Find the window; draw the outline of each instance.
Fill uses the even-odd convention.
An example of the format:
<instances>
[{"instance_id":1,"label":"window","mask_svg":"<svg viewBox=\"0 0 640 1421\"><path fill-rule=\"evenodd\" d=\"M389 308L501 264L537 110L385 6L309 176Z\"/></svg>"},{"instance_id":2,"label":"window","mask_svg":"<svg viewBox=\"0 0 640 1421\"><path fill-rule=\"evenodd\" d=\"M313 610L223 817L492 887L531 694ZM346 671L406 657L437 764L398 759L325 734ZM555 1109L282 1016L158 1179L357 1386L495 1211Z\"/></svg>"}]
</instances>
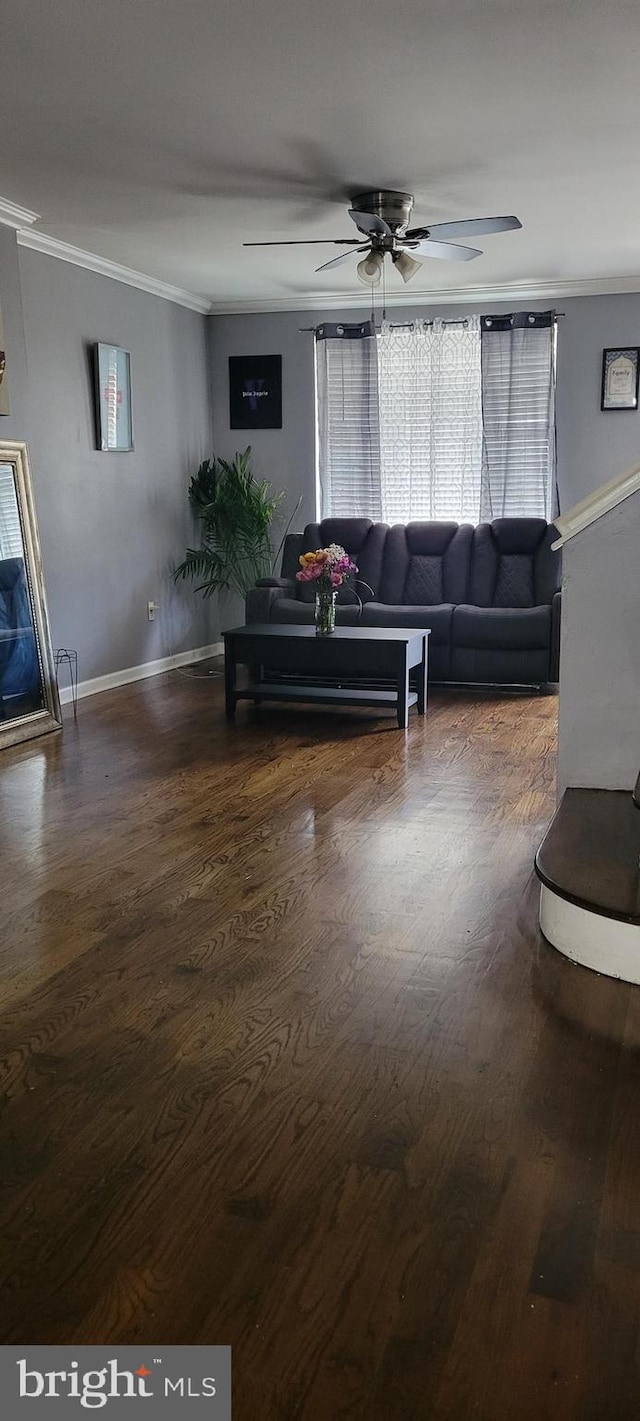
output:
<instances>
[{"instance_id":1,"label":"window","mask_svg":"<svg viewBox=\"0 0 640 1421\"><path fill-rule=\"evenodd\" d=\"M391 523L425 519L473 522L500 516L541 516L551 519L555 510L555 313L525 313L504 317L471 317L458 321L415 322L407 325L322 326L317 333L318 472L321 516L365 516Z\"/></svg>"}]
</instances>

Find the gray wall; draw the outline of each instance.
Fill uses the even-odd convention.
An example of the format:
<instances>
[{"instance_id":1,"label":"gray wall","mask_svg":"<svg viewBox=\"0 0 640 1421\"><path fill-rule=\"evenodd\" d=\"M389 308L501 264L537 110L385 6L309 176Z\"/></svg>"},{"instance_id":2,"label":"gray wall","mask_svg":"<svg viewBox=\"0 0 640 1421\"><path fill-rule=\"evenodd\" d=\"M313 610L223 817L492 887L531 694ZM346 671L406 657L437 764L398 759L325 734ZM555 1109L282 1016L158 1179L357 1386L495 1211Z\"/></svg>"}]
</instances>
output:
<instances>
[{"instance_id":1,"label":"gray wall","mask_svg":"<svg viewBox=\"0 0 640 1421\"><path fill-rule=\"evenodd\" d=\"M640 494L635 494L566 544L563 554L563 594L559 732L558 747L558 792L571 785L616 789L632 789L640 766Z\"/></svg>"},{"instance_id":2,"label":"gray wall","mask_svg":"<svg viewBox=\"0 0 640 1421\"><path fill-rule=\"evenodd\" d=\"M287 312L285 313L209 317L214 448L217 454L226 457L250 444L252 448L254 473L270 481L277 491L283 490L286 495L283 511L285 522L301 494L303 503L293 526L297 531L315 516L315 409L314 340L311 334L299 334L299 327L314 325L322 320L322 313ZM281 430L231 431L229 424L228 356L282 354L283 402L283 426Z\"/></svg>"},{"instance_id":3,"label":"gray wall","mask_svg":"<svg viewBox=\"0 0 640 1421\"><path fill-rule=\"evenodd\" d=\"M85 680L204 645L217 639L216 609L202 603L188 587L174 588L169 573L192 537L187 498L189 475L212 447L205 318L182 307L28 249L16 247L15 233L0 225L0 300L6 337L11 415L0 419L0 437L25 439L29 446L54 644L78 649L80 679ZM91 345L100 340L130 349L135 450L125 454L102 454L95 447ZM154 624L147 620L146 604L151 598L160 604Z\"/></svg>"},{"instance_id":4,"label":"gray wall","mask_svg":"<svg viewBox=\"0 0 640 1421\"><path fill-rule=\"evenodd\" d=\"M224 456L250 441L254 450L256 470L288 493L289 508L302 492L304 504L297 522L299 527L315 515L314 380L313 335L299 333L299 328L319 324L324 318L333 321L363 319L363 310L334 312L301 312L209 317L211 349L215 449ZM520 303L533 309L544 309L553 304L566 313L559 323L557 401L558 475L561 509L568 507L607 480L640 460L640 414L600 412L601 355L604 346L640 345L640 294L573 298L565 301ZM281 353L283 357L283 430L257 431L251 436L228 428L228 355ZM459 306L393 308L390 319L400 321L432 315L458 319L465 315L465 307ZM467 309L496 312L514 309L514 301L481 306L477 303Z\"/></svg>"},{"instance_id":5,"label":"gray wall","mask_svg":"<svg viewBox=\"0 0 640 1421\"><path fill-rule=\"evenodd\" d=\"M8 361L6 375L11 411L10 416L0 416L0 439L25 439L28 420L27 369L17 244L15 232L8 227L0 224L0 303Z\"/></svg>"}]
</instances>

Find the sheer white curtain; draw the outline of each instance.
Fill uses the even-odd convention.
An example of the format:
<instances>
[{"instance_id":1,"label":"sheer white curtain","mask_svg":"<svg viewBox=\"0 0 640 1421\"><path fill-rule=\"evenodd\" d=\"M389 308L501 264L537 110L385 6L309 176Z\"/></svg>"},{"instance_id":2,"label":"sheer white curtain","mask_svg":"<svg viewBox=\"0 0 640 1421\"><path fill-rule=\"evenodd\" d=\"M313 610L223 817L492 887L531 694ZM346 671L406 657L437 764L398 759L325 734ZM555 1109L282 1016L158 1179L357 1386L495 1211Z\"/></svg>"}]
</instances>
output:
<instances>
[{"instance_id":1,"label":"sheer white curtain","mask_svg":"<svg viewBox=\"0 0 640 1421\"><path fill-rule=\"evenodd\" d=\"M416 322L407 328L383 325L378 341L382 505L384 522L434 519L478 522L482 457L482 405L479 316L473 316L462 322Z\"/></svg>"}]
</instances>

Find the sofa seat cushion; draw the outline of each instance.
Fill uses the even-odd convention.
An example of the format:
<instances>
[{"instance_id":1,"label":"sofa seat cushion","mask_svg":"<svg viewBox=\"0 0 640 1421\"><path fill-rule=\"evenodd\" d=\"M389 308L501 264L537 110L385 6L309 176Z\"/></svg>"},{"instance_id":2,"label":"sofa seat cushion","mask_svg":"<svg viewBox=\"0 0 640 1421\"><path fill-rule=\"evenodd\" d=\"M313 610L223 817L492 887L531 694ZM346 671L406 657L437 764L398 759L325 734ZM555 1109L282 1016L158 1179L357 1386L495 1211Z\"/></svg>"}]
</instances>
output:
<instances>
[{"instance_id":1,"label":"sofa seat cushion","mask_svg":"<svg viewBox=\"0 0 640 1421\"><path fill-rule=\"evenodd\" d=\"M551 607L547 605L525 608L492 608L463 605L454 608L453 619L452 642L458 647L504 650L526 650L545 649L549 647L551 636Z\"/></svg>"},{"instance_id":2,"label":"sofa seat cushion","mask_svg":"<svg viewBox=\"0 0 640 1421\"><path fill-rule=\"evenodd\" d=\"M274 600L271 613L271 622L278 623L309 625L314 622L315 610L315 605L303 602L295 598L282 597ZM358 621L359 606L355 604L336 607L336 625L355 625Z\"/></svg>"},{"instance_id":3,"label":"sofa seat cushion","mask_svg":"<svg viewBox=\"0 0 640 1421\"><path fill-rule=\"evenodd\" d=\"M450 641L452 617L454 609L452 604L443 604L436 606L424 606L393 604L388 604L372 601L364 605L361 621L362 626L423 628L431 630L431 644L448 646Z\"/></svg>"},{"instance_id":4,"label":"sofa seat cushion","mask_svg":"<svg viewBox=\"0 0 640 1421\"><path fill-rule=\"evenodd\" d=\"M12 603L13 599L10 592L0 589L0 632L11 632L15 629L16 621Z\"/></svg>"}]
</instances>

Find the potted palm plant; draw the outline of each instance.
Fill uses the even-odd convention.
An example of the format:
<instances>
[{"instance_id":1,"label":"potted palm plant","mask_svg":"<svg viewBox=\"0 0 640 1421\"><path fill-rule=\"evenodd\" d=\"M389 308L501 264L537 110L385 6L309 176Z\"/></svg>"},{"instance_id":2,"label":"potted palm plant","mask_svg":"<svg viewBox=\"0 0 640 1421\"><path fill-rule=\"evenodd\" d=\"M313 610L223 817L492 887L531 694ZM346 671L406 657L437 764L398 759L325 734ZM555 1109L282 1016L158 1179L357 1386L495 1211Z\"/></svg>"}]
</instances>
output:
<instances>
[{"instance_id":1,"label":"potted palm plant","mask_svg":"<svg viewBox=\"0 0 640 1421\"><path fill-rule=\"evenodd\" d=\"M272 524L284 497L283 492L275 493L266 480L256 480L250 468L251 450L250 446L229 462L215 456L201 464L190 483L189 500L200 528L201 547L187 549L186 558L175 568L174 579L198 579L197 591L209 598L215 591L230 590L244 597L258 578L270 575L278 559L284 540L301 500L297 504L288 522L278 548L274 555L271 539Z\"/></svg>"}]
</instances>

